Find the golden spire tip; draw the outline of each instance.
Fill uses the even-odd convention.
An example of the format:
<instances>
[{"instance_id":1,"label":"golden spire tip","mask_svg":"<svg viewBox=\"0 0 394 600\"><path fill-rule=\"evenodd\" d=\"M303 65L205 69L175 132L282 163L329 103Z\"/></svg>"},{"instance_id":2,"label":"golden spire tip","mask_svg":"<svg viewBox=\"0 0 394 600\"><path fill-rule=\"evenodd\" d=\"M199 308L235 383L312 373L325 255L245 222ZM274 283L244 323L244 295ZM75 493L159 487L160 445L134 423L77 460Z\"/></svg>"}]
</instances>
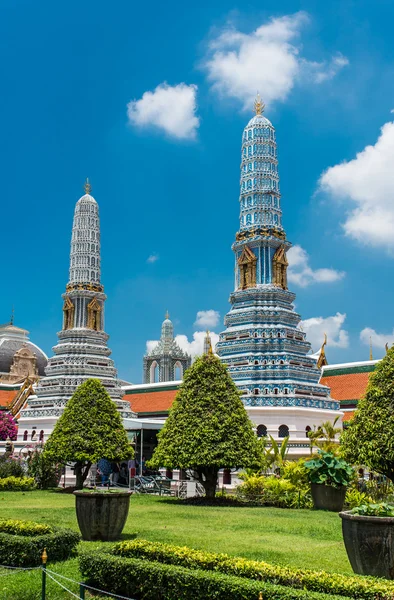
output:
<instances>
[{"instance_id":1,"label":"golden spire tip","mask_svg":"<svg viewBox=\"0 0 394 600\"><path fill-rule=\"evenodd\" d=\"M264 113L265 105L262 101L259 93L257 93L256 98L254 104L254 110L256 115L262 115L263 111Z\"/></svg>"},{"instance_id":2,"label":"golden spire tip","mask_svg":"<svg viewBox=\"0 0 394 600\"><path fill-rule=\"evenodd\" d=\"M369 360L373 360L372 345L372 338L370 335L370 353Z\"/></svg>"},{"instance_id":3,"label":"golden spire tip","mask_svg":"<svg viewBox=\"0 0 394 600\"><path fill-rule=\"evenodd\" d=\"M90 194L91 190L91 186L87 177L85 182L84 187L85 194Z\"/></svg>"},{"instance_id":4,"label":"golden spire tip","mask_svg":"<svg viewBox=\"0 0 394 600\"><path fill-rule=\"evenodd\" d=\"M169 315L170 317L168 310L167 310L165 315L165 319L169 319Z\"/></svg>"}]
</instances>

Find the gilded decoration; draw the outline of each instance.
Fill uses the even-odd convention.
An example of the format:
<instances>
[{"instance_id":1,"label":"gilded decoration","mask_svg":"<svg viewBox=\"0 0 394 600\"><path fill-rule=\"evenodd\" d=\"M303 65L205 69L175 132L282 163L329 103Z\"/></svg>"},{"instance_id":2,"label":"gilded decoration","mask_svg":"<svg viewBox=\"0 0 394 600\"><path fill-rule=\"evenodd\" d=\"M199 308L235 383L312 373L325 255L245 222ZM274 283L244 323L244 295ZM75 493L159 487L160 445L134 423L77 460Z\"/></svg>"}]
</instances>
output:
<instances>
[{"instance_id":1,"label":"gilded decoration","mask_svg":"<svg viewBox=\"0 0 394 600\"><path fill-rule=\"evenodd\" d=\"M239 285L239 289L245 289L257 286L256 285L256 268L257 258L250 248L247 246L245 246L240 257L239 256L238 262L240 277Z\"/></svg>"},{"instance_id":2,"label":"gilded decoration","mask_svg":"<svg viewBox=\"0 0 394 600\"><path fill-rule=\"evenodd\" d=\"M236 241L240 241L244 240L258 236L263 236L267 237L271 236L282 240L286 240L286 235L284 231L274 227L266 228L268 227L253 227L255 228L239 231L236 235Z\"/></svg>"},{"instance_id":3,"label":"gilded decoration","mask_svg":"<svg viewBox=\"0 0 394 600\"><path fill-rule=\"evenodd\" d=\"M96 331L101 331L101 312L102 308L96 297L87 305L88 311L87 327Z\"/></svg>"},{"instance_id":4,"label":"gilded decoration","mask_svg":"<svg viewBox=\"0 0 394 600\"><path fill-rule=\"evenodd\" d=\"M286 256L286 250L284 244L277 249L274 255L273 260L273 284L278 286L283 289L287 290L287 272L288 262Z\"/></svg>"},{"instance_id":5,"label":"gilded decoration","mask_svg":"<svg viewBox=\"0 0 394 600\"><path fill-rule=\"evenodd\" d=\"M64 319L64 323L63 330L72 329L74 326L74 320L75 308L73 303L69 297L66 297L64 303L63 307Z\"/></svg>"},{"instance_id":6,"label":"gilded decoration","mask_svg":"<svg viewBox=\"0 0 394 600\"><path fill-rule=\"evenodd\" d=\"M320 370L323 366L328 365L328 363L325 352L325 347L327 343L327 335L328 334L324 333L324 340L320 350L319 357L317 361L317 366Z\"/></svg>"}]
</instances>

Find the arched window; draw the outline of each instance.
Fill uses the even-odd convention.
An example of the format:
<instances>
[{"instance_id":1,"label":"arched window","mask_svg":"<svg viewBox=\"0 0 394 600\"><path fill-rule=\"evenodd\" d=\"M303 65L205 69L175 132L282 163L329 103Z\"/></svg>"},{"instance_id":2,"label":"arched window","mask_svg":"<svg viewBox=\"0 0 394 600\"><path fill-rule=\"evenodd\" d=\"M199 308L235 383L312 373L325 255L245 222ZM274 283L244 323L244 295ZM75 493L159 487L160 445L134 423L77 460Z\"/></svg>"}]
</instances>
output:
<instances>
[{"instance_id":1,"label":"arched window","mask_svg":"<svg viewBox=\"0 0 394 600\"><path fill-rule=\"evenodd\" d=\"M279 392L278 388L274 388L274 395L278 395L278 391Z\"/></svg>"},{"instance_id":2,"label":"arched window","mask_svg":"<svg viewBox=\"0 0 394 600\"><path fill-rule=\"evenodd\" d=\"M39 441L42 442L44 441L44 430L41 430L39 436Z\"/></svg>"},{"instance_id":3,"label":"arched window","mask_svg":"<svg viewBox=\"0 0 394 600\"><path fill-rule=\"evenodd\" d=\"M260 389L256 388L254 390L254 395L258 395L259 394L259 390Z\"/></svg>"},{"instance_id":4,"label":"arched window","mask_svg":"<svg viewBox=\"0 0 394 600\"><path fill-rule=\"evenodd\" d=\"M23 436L23 441L27 441L28 437L28 432L29 431L25 430Z\"/></svg>"},{"instance_id":5,"label":"arched window","mask_svg":"<svg viewBox=\"0 0 394 600\"><path fill-rule=\"evenodd\" d=\"M261 424L259 426L258 424L256 431L257 437L261 438L262 437L266 437L267 435L267 428L265 425Z\"/></svg>"},{"instance_id":6,"label":"arched window","mask_svg":"<svg viewBox=\"0 0 394 600\"><path fill-rule=\"evenodd\" d=\"M289 436L289 427L286 425L283 424L279 426L278 435L279 438L284 438L288 436Z\"/></svg>"},{"instance_id":7,"label":"arched window","mask_svg":"<svg viewBox=\"0 0 394 600\"><path fill-rule=\"evenodd\" d=\"M306 438L309 438L309 432L311 431L311 427L310 426L306 426L305 430Z\"/></svg>"},{"instance_id":8,"label":"arched window","mask_svg":"<svg viewBox=\"0 0 394 600\"><path fill-rule=\"evenodd\" d=\"M176 381L178 381L182 380L183 376L183 369L182 364L178 361L177 361L174 366L174 376Z\"/></svg>"},{"instance_id":9,"label":"arched window","mask_svg":"<svg viewBox=\"0 0 394 600\"><path fill-rule=\"evenodd\" d=\"M258 365L259 363L258 359L257 361L256 359L254 362L255 365Z\"/></svg>"},{"instance_id":10,"label":"arched window","mask_svg":"<svg viewBox=\"0 0 394 600\"><path fill-rule=\"evenodd\" d=\"M159 366L157 362L155 361L153 361L150 368L150 383L155 383L159 382Z\"/></svg>"},{"instance_id":11,"label":"arched window","mask_svg":"<svg viewBox=\"0 0 394 600\"><path fill-rule=\"evenodd\" d=\"M37 431L34 429L33 428L31 435L31 441L35 441L37 436L36 437Z\"/></svg>"}]
</instances>

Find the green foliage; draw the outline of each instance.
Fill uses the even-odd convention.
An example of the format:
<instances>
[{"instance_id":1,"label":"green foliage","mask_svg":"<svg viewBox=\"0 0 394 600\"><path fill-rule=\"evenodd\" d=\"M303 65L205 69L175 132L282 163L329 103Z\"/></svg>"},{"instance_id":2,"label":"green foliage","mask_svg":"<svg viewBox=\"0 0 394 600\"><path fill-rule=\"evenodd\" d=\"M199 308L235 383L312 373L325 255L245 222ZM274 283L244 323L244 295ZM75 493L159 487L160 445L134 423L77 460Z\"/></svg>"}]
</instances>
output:
<instances>
[{"instance_id":1,"label":"green foliage","mask_svg":"<svg viewBox=\"0 0 394 600\"><path fill-rule=\"evenodd\" d=\"M309 479L312 483L328 485L335 487L347 486L354 477L354 469L344 460L335 456L332 452L326 452L322 450L319 450L319 456L316 458L305 462L304 465L308 472Z\"/></svg>"},{"instance_id":2,"label":"green foliage","mask_svg":"<svg viewBox=\"0 0 394 600\"><path fill-rule=\"evenodd\" d=\"M87 583L95 587L117 594L154 600L206 600L221 600L226 597L235 600L257 600L261 591L261 597L265 600L335 600L344 599L344 596L327 595L307 590L295 589L262 581L256 581L220 573L156 562L150 560L111 555L108 551L91 551L80 554L80 566L82 575Z\"/></svg>"},{"instance_id":3,"label":"green foliage","mask_svg":"<svg viewBox=\"0 0 394 600\"><path fill-rule=\"evenodd\" d=\"M319 427L314 426L314 430L309 432L308 436L310 440L311 450L316 447L326 452L331 452L338 455L339 451L338 437L342 431L342 427L335 427L339 419L339 416L334 419L333 424L331 421L327 421L318 426Z\"/></svg>"},{"instance_id":4,"label":"green foliage","mask_svg":"<svg viewBox=\"0 0 394 600\"><path fill-rule=\"evenodd\" d=\"M65 560L71 556L80 540L80 535L69 529L54 527L27 521L27 522L16 520L4 520L0 522L0 565L23 567L37 566L41 564L41 556L45 547L49 558L52 563L58 560Z\"/></svg>"},{"instance_id":5,"label":"green foliage","mask_svg":"<svg viewBox=\"0 0 394 600\"><path fill-rule=\"evenodd\" d=\"M104 458L111 460L123 460L133 455L133 450L129 444L120 414L101 382L95 379L89 379L79 386L69 401L44 447L43 453L46 460L53 463L75 462L75 471L77 479L77 488L81 488L92 463Z\"/></svg>"},{"instance_id":6,"label":"green foliage","mask_svg":"<svg viewBox=\"0 0 394 600\"><path fill-rule=\"evenodd\" d=\"M297 488L306 488L309 482L308 475L308 471L305 466L306 459L302 458L296 461L286 461L283 465L281 470L281 474L283 478L288 480Z\"/></svg>"},{"instance_id":7,"label":"green foliage","mask_svg":"<svg viewBox=\"0 0 394 600\"><path fill-rule=\"evenodd\" d=\"M207 496L214 496L219 468L247 467L254 466L258 460L257 440L239 393L226 368L215 355L206 354L196 360L186 372L184 379L163 429L158 435L159 443L149 464L153 468L161 467L191 469L195 471L205 488Z\"/></svg>"},{"instance_id":8,"label":"green foliage","mask_svg":"<svg viewBox=\"0 0 394 600\"><path fill-rule=\"evenodd\" d=\"M36 486L35 487L35 482L33 478L23 477L15 477L11 476L0 480L0 491L27 491L34 490Z\"/></svg>"},{"instance_id":9,"label":"green foliage","mask_svg":"<svg viewBox=\"0 0 394 600\"><path fill-rule=\"evenodd\" d=\"M350 511L352 514L368 516L385 517L394 517L394 506L386 503L382 503L376 504L371 503L367 504L363 504L355 507Z\"/></svg>"},{"instance_id":10,"label":"green foliage","mask_svg":"<svg viewBox=\"0 0 394 600\"><path fill-rule=\"evenodd\" d=\"M373 500L366 492L362 492L355 488L349 488L346 493L345 502L346 506L352 509L353 508L365 504L373 502Z\"/></svg>"},{"instance_id":11,"label":"green foliage","mask_svg":"<svg viewBox=\"0 0 394 600\"><path fill-rule=\"evenodd\" d=\"M219 572L224 574L267 583L273 583L300 589L312 595L304 597L313 599L315 591L329 595L335 595L367 600L392 599L394 592L394 583L370 577L349 576L321 571L311 571L302 569L294 569L222 554L201 551L183 547L137 539L137 540L121 542L115 545L113 553L119 556L157 562L190 569L198 569Z\"/></svg>"},{"instance_id":12,"label":"green foliage","mask_svg":"<svg viewBox=\"0 0 394 600\"><path fill-rule=\"evenodd\" d=\"M28 536L41 535L53 532L52 531L52 528L48 525L27 521L8 519L0 519L0 532L3 532L15 535Z\"/></svg>"},{"instance_id":13,"label":"green foliage","mask_svg":"<svg viewBox=\"0 0 394 600\"><path fill-rule=\"evenodd\" d=\"M288 450L289 436L285 437L279 445L274 438L269 434L270 442L270 446L264 449L265 455L265 461L270 468L276 468L281 469L286 461Z\"/></svg>"},{"instance_id":14,"label":"green foliage","mask_svg":"<svg viewBox=\"0 0 394 600\"><path fill-rule=\"evenodd\" d=\"M53 462L53 460L43 453L36 450L31 457L28 464L28 475L34 478L34 480L38 489L46 489L56 487L58 486L61 476L61 465Z\"/></svg>"},{"instance_id":15,"label":"green foliage","mask_svg":"<svg viewBox=\"0 0 394 600\"><path fill-rule=\"evenodd\" d=\"M372 470L385 475L393 481L394 476L394 348L389 349L386 355L376 366L370 378L365 396L359 402L354 417L341 437L341 451L346 460L352 463L366 465Z\"/></svg>"},{"instance_id":16,"label":"green foliage","mask_svg":"<svg viewBox=\"0 0 394 600\"><path fill-rule=\"evenodd\" d=\"M24 470L20 460L14 458L8 457L10 456L6 454L2 454L4 455L0 455L0 479L11 477L11 476L20 478L25 476Z\"/></svg>"},{"instance_id":17,"label":"green foliage","mask_svg":"<svg viewBox=\"0 0 394 600\"><path fill-rule=\"evenodd\" d=\"M259 476L255 475L247 476L243 476L244 482L236 487L236 492L237 496L244 501L282 508L310 508L312 504L308 486L300 488L292 484L290 480L273 476Z\"/></svg>"}]
</instances>

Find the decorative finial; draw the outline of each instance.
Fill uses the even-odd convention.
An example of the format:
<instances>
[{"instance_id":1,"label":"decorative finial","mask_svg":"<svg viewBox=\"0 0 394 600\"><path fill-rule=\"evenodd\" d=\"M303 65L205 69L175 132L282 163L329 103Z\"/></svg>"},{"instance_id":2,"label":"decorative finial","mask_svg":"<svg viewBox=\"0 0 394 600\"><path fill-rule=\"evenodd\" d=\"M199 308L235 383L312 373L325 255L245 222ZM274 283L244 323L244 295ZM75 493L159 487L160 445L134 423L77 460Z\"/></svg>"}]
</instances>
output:
<instances>
[{"instance_id":1,"label":"decorative finial","mask_svg":"<svg viewBox=\"0 0 394 600\"><path fill-rule=\"evenodd\" d=\"M262 115L263 111L264 113L265 106L264 101L263 103L261 99L259 94L258 92L255 100L254 105L255 114L258 115Z\"/></svg>"},{"instance_id":2,"label":"decorative finial","mask_svg":"<svg viewBox=\"0 0 394 600\"><path fill-rule=\"evenodd\" d=\"M369 360L373 360L372 345L372 338L370 335L370 353Z\"/></svg>"},{"instance_id":3,"label":"decorative finial","mask_svg":"<svg viewBox=\"0 0 394 600\"><path fill-rule=\"evenodd\" d=\"M204 354L213 355L212 343L211 341L210 332L211 331L207 330L204 342Z\"/></svg>"},{"instance_id":4,"label":"decorative finial","mask_svg":"<svg viewBox=\"0 0 394 600\"><path fill-rule=\"evenodd\" d=\"M388 353L389 349L389 344L386 342L385 346L386 354Z\"/></svg>"},{"instance_id":5,"label":"decorative finial","mask_svg":"<svg viewBox=\"0 0 394 600\"><path fill-rule=\"evenodd\" d=\"M90 194L91 190L91 186L87 177L85 182L84 187L85 194Z\"/></svg>"},{"instance_id":6,"label":"decorative finial","mask_svg":"<svg viewBox=\"0 0 394 600\"><path fill-rule=\"evenodd\" d=\"M10 325L13 325L14 323L14 306L12 306L12 308L10 320Z\"/></svg>"},{"instance_id":7,"label":"decorative finial","mask_svg":"<svg viewBox=\"0 0 394 600\"><path fill-rule=\"evenodd\" d=\"M321 369L324 366L328 364L328 362L325 353L325 347L327 343L327 335L328 334L324 333L324 340L320 350L319 356L317 362L317 367Z\"/></svg>"},{"instance_id":8,"label":"decorative finial","mask_svg":"<svg viewBox=\"0 0 394 600\"><path fill-rule=\"evenodd\" d=\"M169 314L168 310L167 310L165 315L165 319L168 320L170 315Z\"/></svg>"}]
</instances>

